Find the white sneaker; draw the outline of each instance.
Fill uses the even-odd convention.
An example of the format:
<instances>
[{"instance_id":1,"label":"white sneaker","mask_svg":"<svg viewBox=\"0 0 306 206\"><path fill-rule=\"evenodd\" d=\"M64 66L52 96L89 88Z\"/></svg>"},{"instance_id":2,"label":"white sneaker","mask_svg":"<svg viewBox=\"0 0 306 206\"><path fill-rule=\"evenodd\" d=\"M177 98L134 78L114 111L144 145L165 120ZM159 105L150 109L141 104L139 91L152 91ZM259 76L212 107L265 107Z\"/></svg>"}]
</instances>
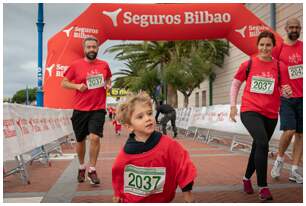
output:
<instances>
[{"instance_id":1,"label":"white sneaker","mask_svg":"<svg viewBox=\"0 0 306 206\"><path fill-rule=\"evenodd\" d=\"M275 160L274 165L273 163L273 167L271 171L271 176L272 178L276 178L280 177L280 174L283 167L283 163L284 165L283 161Z\"/></svg>"},{"instance_id":2,"label":"white sneaker","mask_svg":"<svg viewBox=\"0 0 306 206\"><path fill-rule=\"evenodd\" d=\"M295 182L299 184L302 184L303 182L303 178L301 174L299 174L297 170L292 170L291 173L290 177L289 175L289 180Z\"/></svg>"}]
</instances>

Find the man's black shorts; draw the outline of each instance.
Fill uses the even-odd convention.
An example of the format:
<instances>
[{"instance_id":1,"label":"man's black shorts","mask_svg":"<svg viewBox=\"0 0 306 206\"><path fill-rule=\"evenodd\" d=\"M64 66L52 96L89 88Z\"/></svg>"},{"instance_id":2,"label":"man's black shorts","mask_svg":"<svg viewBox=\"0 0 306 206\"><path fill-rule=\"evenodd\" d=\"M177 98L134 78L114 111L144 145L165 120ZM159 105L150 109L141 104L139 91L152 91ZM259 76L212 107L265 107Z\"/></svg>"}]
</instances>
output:
<instances>
[{"instance_id":1,"label":"man's black shorts","mask_svg":"<svg viewBox=\"0 0 306 206\"><path fill-rule=\"evenodd\" d=\"M105 120L106 111L103 108L102 110L88 111L84 111L74 110L71 119L73 128L76 138L77 142L82 142L86 137L88 135L91 133L95 134L102 138L103 136L103 128Z\"/></svg>"},{"instance_id":2,"label":"man's black shorts","mask_svg":"<svg viewBox=\"0 0 306 206\"><path fill-rule=\"evenodd\" d=\"M281 97L280 116L280 129L285 131L288 130L296 130L297 133L303 133L303 98L290 98L288 99Z\"/></svg>"}]
</instances>

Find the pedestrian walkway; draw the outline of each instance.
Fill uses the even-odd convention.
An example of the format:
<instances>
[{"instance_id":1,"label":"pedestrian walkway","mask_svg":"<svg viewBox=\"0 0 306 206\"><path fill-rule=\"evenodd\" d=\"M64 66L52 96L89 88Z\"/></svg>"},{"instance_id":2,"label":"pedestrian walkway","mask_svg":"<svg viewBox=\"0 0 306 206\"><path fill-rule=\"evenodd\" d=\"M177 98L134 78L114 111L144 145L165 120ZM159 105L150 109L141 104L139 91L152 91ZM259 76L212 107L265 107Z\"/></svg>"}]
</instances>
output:
<instances>
[{"instance_id":1,"label":"pedestrian walkway","mask_svg":"<svg viewBox=\"0 0 306 206\"><path fill-rule=\"evenodd\" d=\"M45 165L39 162L35 162L28 167L31 184L27 185L23 185L18 175L13 175L4 179L4 202L45 202L52 203L61 202L68 203L72 202L76 203L81 202L112 202L111 168L115 158L119 150L123 145L127 136L127 132L123 130L121 136L116 136L113 129L111 122L107 121L105 125L104 138L102 139L101 148L97 164L97 172L101 180L101 184L97 186L90 185L88 181L79 184L76 179L78 163L74 149L69 145L63 145L64 156L55 158L51 160L51 166ZM247 195L242 192L242 179L248 159L248 153L239 151L231 152L228 146L217 144L205 144L193 141L192 138L184 138L180 133L178 140L188 150L193 161L197 168L198 174L193 190L196 201L202 203L210 202L221 203L234 203L245 202L255 203L259 202L257 191L255 186L255 193L251 195ZM288 170L284 169L282 176L279 180L273 180L268 174L268 181L274 198L273 203L285 202L292 203L303 203L303 185L291 183L288 180L289 175ZM183 197L179 188L178 192L173 202L183 202ZM270 159L268 170L270 172L274 160ZM253 185L256 186L256 174L252 179Z\"/></svg>"}]
</instances>

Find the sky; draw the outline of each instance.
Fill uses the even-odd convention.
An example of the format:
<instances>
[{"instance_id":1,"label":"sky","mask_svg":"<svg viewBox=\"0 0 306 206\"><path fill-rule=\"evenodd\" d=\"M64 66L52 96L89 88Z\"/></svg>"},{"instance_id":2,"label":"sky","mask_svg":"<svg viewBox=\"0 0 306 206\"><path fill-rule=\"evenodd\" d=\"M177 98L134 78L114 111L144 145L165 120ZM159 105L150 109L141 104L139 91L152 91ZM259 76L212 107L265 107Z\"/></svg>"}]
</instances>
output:
<instances>
[{"instance_id":1,"label":"sky","mask_svg":"<svg viewBox=\"0 0 306 206\"><path fill-rule=\"evenodd\" d=\"M9 3L3 4L3 82L3 97L12 97L18 90L27 88L26 87L32 88L37 86L37 58L38 54L37 49L38 36L36 24L37 20L37 13L38 7L36 3L27 3L23 4L19 3ZM44 24L45 22L43 33L43 68L45 65L45 61L47 54L47 40L80 15L90 4L46 3L44 5ZM119 71L124 67L123 63L114 59L114 54L103 54L105 49L116 44L122 43L122 41L106 41L100 48L98 58L105 60L109 63L112 73Z\"/></svg>"}]
</instances>

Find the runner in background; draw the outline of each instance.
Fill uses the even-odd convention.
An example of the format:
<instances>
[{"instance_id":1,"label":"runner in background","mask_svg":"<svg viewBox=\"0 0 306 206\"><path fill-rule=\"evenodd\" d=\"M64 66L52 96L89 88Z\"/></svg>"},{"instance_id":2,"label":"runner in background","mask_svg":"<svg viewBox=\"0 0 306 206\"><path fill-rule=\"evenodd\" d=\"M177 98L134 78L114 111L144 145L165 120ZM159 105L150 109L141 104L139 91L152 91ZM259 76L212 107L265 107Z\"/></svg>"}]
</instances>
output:
<instances>
[{"instance_id":1,"label":"runner in background","mask_svg":"<svg viewBox=\"0 0 306 206\"><path fill-rule=\"evenodd\" d=\"M157 105L156 110L156 114L155 119L157 123L158 121L158 117L161 112L164 115L161 120L160 122L162 126L162 128L163 134L167 134L167 124L170 120L173 132L173 137L176 138L177 136L176 119L176 112L174 108L171 105L167 104L163 104L163 101L160 101L159 105Z\"/></svg>"},{"instance_id":2,"label":"runner in background","mask_svg":"<svg viewBox=\"0 0 306 206\"><path fill-rule=\"evenodd\" d=\"M287 33L283 43L273 51L273 56L286 64L284 74L288 76L292 90L292 96L288 99L281 96L280 119L280 129L283 130L279 145L278 154L271 171L272 178L278 178L281 174L284 162L284 155L294 135L294 140L292 160L292 166L289 180L298 183L303 183L303 176L298 171L298 166L301 160L303 149L303 42L299 40L301 29L301 25L299 19L292 18L287 21L285 29Z\"/></svg>"},{"instance_id":3,"label":"runner in background","mask_svg":"<svg viewBox=\"0 0 306 206\"><path fill-rule=\"evenodd\" d=\"M168 136L155 131L156 122L153 114L152 99L145 93L141 93L131 96L117 108L117 119L124 124L131 133L123 148L117 156L112 168L112 181L114 193L113 202L148 202L152 203L165 202L171 202L175 196L177 186L181 187L185 202L193 202L192 189L196 175L196 169L189 157L188 152L184 149L182 145Z\"/></svg>"},{"instance_id":4,"label":"runner in background","mask_svg":"<svg viewBox=\"0 0 306 206\"><path fill-rule=\"evenodd\" d=\"M283 70L284 64L272 58L272 50L275 45L275 39L274 34L268 31L264 31L259 34L257 41L258 55L253 57L241 64L233 80L230 93L231 101L230 118L236 123L237 108L236 105L238 93L243 80L247 82L243 93L240 114L241 120L253 139L252 147L248 162L247 169L243 178L244 192L251 195L254 191L251 182L251 178L256 170L257 184L259 188L259 196L261 200L273 200L272 195L267 184L267 162L269 146L269 142L271 138L277 123L280 100L279 102L280 94L279 87L281 87L285 95L289 96L291 92L290 86L288 85L288 80L281 75L280 70Z\"/></svg>"},{"instance_id":5,"label":"runner in background","mask_svg":"<svg viewBox=\"0 0 306 206\"><path fill-rule=\"evenodd\" d=\"M113 124L115 130L115 134L118 135L122 134L121 133L121 128L122 126L118 120L117 119L115 114L113 117L112 125Z\"/></svg>"},{"instance_id":6,"label":"runner in background","mask_svg":"<svg viewBox=\"0 0 306 206\"><path fill-rule=\"evenodd\" d=\"M110 104L107 108L108 113L110 121L112 120L113 116L113 108Z\"/></svg>"}]
</instances>

